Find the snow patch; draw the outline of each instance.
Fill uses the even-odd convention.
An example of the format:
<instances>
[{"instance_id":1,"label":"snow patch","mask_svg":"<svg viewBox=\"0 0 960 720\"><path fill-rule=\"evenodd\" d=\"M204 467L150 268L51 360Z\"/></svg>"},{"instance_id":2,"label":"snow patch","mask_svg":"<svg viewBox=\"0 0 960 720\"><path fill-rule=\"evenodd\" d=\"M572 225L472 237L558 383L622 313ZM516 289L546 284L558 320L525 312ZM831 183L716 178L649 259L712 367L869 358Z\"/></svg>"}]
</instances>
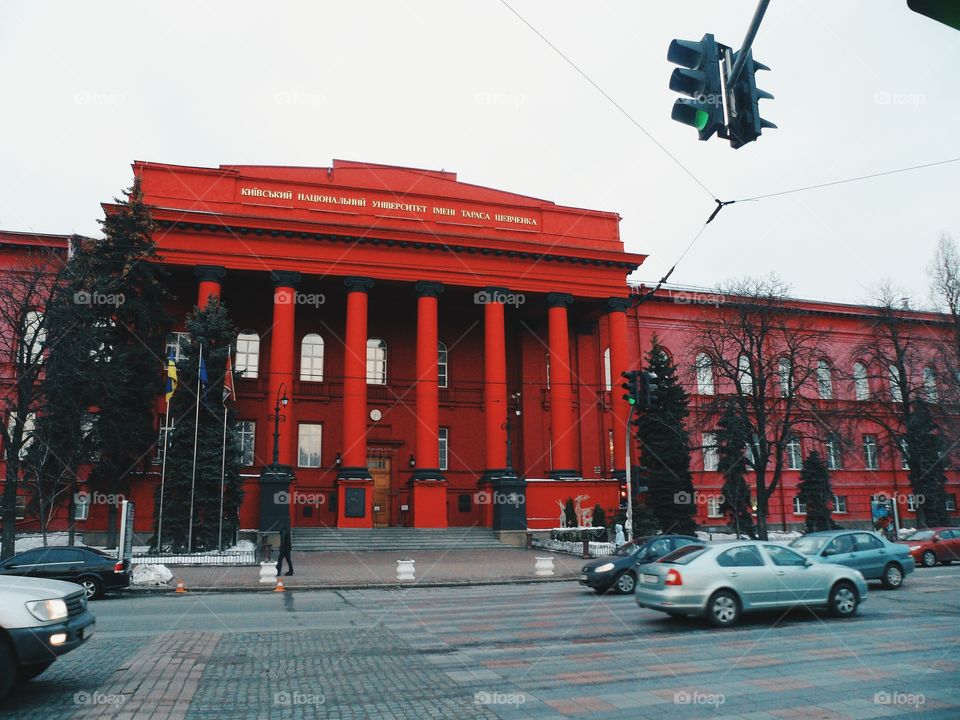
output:
<instances>
[{"instance_id":1,"label":"snow patch","mask_svg":"<svg viewBox=\"0 0 960 720\"><path fill-rule=\"evenodd\" d=\"M43 535L38 533L36 534L24 534L17 537L15 541L15 552L18 553L44 546ZM46 546L67 546L69 539L69 533L65 532L52 532L47 534ZM75 545L80 547L85 546L82 540L82 534L78 533L75 536Z\"/></svg>"},{"instance_id":2,"label":"snow patch","mask_svg":"<svg viewBox=\"0 0 960 720\"><path fill-rule=\"evenodd\" d=\"M133 566L132 584L140 586L162 586L168 584L173 578L173 574L165 565L159 564L142 565L138 564Z\"/></svg>"}]
</instances>

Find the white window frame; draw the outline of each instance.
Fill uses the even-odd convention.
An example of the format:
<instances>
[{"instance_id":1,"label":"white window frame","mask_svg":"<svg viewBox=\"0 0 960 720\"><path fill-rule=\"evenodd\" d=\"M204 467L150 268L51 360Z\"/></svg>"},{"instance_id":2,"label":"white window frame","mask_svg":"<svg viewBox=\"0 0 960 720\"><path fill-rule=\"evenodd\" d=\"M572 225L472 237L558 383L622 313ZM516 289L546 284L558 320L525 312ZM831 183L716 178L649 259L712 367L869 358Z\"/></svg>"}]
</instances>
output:
<instances>
[{"instance_id":1,"label":"white window frame","mask_svg":"<svg viewBox=\"0 0 960 720\"><path fill-rule=\"evenodd\" d=\"M723 515L720 509L721 503L721 498L716 495L709 495L706 500L706 513L708 518L721 518Z\"/></svg>"},{"instance_id":2,"label":"white window frame","mask_svg":"<svg viewBox=\"0 0 960 720\"><path fill-rule=\"evenodd\" d=\"M449 427L440 427L438 430L438 466L441 471L448 470L449 464Z\"/></svg>"},{"instance_id":3,"label":"white window frame","mask_svg":"<svg viewBox=\"0 0 960 720\"><path fill-rule=\"evenodd\" d=\"M923 384L925 397L927 402L934 404L939 401L939 397L937 383L937 374L934 368L928 366L923 368Z\"/></svg>"},{"instance_id":4,"label":"white window frame","mask_svg":"<svg viewBox=\"0 0 960 720\"><path fill-rule=\"evenodd\" d=\"M807 507L805 503L803 503L797 494L793 499L793 515L807 515Z\"/></svg>"},{"instance_id":5,"label":"white window frame","mask_svg":"<svg viewBox=\"0 0 960 720\"><path fill-rule=\"evenodd\" d=\"M837 514L848 514L847 496L841 496L834 494L833 499L833 512Z\"/></svg>"},{"instance_id":6,"label":"white window frame","mask_svg":"<svg viewBox=\"0 0 960 720\"><path fill-rule=\"evenodd\" d=\"M910 470L908 455L908 447L906 438L899 438L898 443L901 460L901 470Z\"/></svg>"},{"instance_id":7,"label":"white window frame","mask_svg":"<svg viewBox=\"0 0 960 720\"><path fill-rule=\"evenodd\" d=\"M903 402L903 392L901 379L899 370L896 366L891 364L889 368L890 397L892 402L899 403Z\"/></svg>"},{"instance_id":8,"label":"white window frame","mask_svg":"<svg viewBox=\"0 0 960 720\"><path fill-rule=\"evenodd\" d=\"M89 494L85 492L78 492L74 494L74 521L85 521L89 519L89 513L91 502L91 498Z\"/></svg>"},{"instance_id":9,"label":"white window frame","mask_svg":"<svg viewBox=\"0 0 960 720\"><path fill-rule=\"evenodd\" d=\"M234 365L235 371L242 379L255 379L259 377L259 361L261 340L259 334L253 331L238 332L235 348L235 360Z\"/></svg>"},{"instance_id":10,"label":"white window frame","mask_svg":"<svg viewBox=\"0 0 960 720\"><path fill-rule=\"evenodd\" d=\"M256 453L255 449L256 437L256 428L257 424L256 420L245 419L237 420L238 453L239 455L238 461L241 467L253 467L256 463ZM250 462L245 462L247 456L248 440L249 438L249 456Z\"/></svg>"},{"instance_id":11,"label":"white window frame","mask_svg":"<svg viewBox=\"0 0 960 720\"><path fill-rule=\"evenodd\" d=\"M955 494L946 494L945 501L945 510L949 512L956 512L956 498Z\"/></svg>"},{"instance_id":12,"label":"white window frame","mask_svg":"<svg viewBox=\"0 0 960 720\"><path fill-rule=\"evenodd\" d=\"M449 388L449 350L446 344L442 341L438 341L437 376L439 388Z\"/></svg>"},{"instance_id":13,"label":"white window frame","mask_svg":"<svg viewBox=\"0 0 960 720\"><path fill-rule=\"evenodd\" d=\"M182 346L184 340L189 345L190 337L190 333L177 331L168 333L165 345L165 358L171 357L171 351L175 362L179 362L183 356L183 351Z\"/></svg>"},{"instance_id":14,"label":"white window frame","mask_svg":"<svg viewBox=\"0 0 960 720\"><path fill-rule=\"evenodd\" d=\"M869 376L865 365L859 361L854 363L853 368L854 395L856 401L869 401L870 397Z\"/></svg>"},{"instance_id":15,"label":"white window frame","mask_svg":"<svg viewBox=\"0 0 960 720\"><path fill-rule=\"evenodd\" d=\"M297 467L302 468L322 468L322 444L323 424L304 422L298 425ZM314 441L316 442L316 450L311 446ZM310 444L305 446L305 442Z\"/></svg>"},{"instance_id":16,"label":"white window frame","mask_svg":"<svg viewBox=\"0 0 960 720\"><path fill-rule=\"evenodd\" d=\"M702 450L703 470L713 472L718 470L719 460L719 449L717 445L717 432L704 432L702 435Z\"/></svg>"},{"instance_id":17,"label":"white window frame","mask_svg":"<svg viewBox=\"0 0 960 720\"><path fill-rule=\"evenodd\" d=\"M830 433L827 437L824 443L825 447L826 463L828 470L841 470L843 467L843 462L842 443L840 437L834 433Z\"/></svg>"},{"instance_id":18,"label":"white window frame","mask_svg":"<svg viewBox=\"0 0 960 720\"><path fill-rule=\"evenodd\" d=\"M828 359L819 359L817 367L817 383L819 398L825 400L832 400L834 396L833 390L832 373L832 366Z\"/></svg>"},{"instance_id":19,"label":"white window frame","mask_svg":"<svg viewBox=\"0 0 960 720\"><path fill-rule=\"evenodd\" d=\"M300 356L300 380L306 382L324 382L325 343L323 337L317 333L308 333L301 339Z\"/></svg>"},{"instance_id":20,"label":"white window frame","mask_svg":"<svg viewBox=\"0 0 960 720\"><path fill-rule=\"evenodd\" d=\"M160 413L158 425L158 438L156 448L156 452L152 462L158 465L162 464L165 446L164 437L166 415ZM172 430L175 423L175 416L171 415L169 418L170 424L168 429ZM167 439L169 442L169 435Z\"/></svg>"},{"instance_id":21,"label":"white window frame","mask_svg":"<svg viewBox=\"0 0 960 720\"><path fill-rule=\"evenodd\" d=\"M916 496L913 494L908 494L906 500L907 500L906 504L908 512L916 512L917 507Z\"/></svg>"},{"instance_id":22,"label":"white window frame","mask_svg":"<svg viewBox=\"0 0 960 720\"><path fill-rule=\"evenodd\" d=\"M43 351L46 343L47 331L44 321L44 315L40 310L32 309L27 312L24 322L23 352L25 364L43 364Z\"/></svg>"},{"instance_id":23,"label":"white window frame","mask_svg":"<svg viewBox=\"0 0 960 720\"><path fill-rule=\"evenodd\" d=\"M709 354L705 353L699 353L695 359L695 366L697 390L699 395L715 395L715 387L714 366L713 361Z\"/></svg>"},{"instance_id":24,"label":"white window frame","mask_svg":"<svg viewBox=\"0 0 960 720\"><path fill-rule=\"evenodd\" d=\"M864 465L866 470L879 470L879 457L877 436L872 434L863 434L863 443Z\"/></svg>"},{"instance_id":25,"label":"white window frame","mask_svg":"<svg viewBox=\"0 0 960 720\"><path fill-rule=\"evenodd\" d=\"M387 385L388 353L388 347L386 342L383 338L377 337L372 337L367 339L366 360L366 383L369 385Z\"/></svg>"},{"instance_id":26,"label":"white window frame","mask_svg":"<svg viewBox=\"0 0 960 720\"><path fill-rule=\"evenodd\" d=\"M750 357L741 354L738 358L738 376L742 395L751 395L753 388L753 379L750 367Z\"/></svg>"},{"instance_id":27,"label":"white window frame","mask_svg":"<svg viewBox=\"0 0 960 720\"><path fill-rule=\"evenodd\" d=\"M791 360L785 356L778 359L778 369L777 369L779 380L781 396L788 397L792 394L793 388L793 368Z\"/></svg>"},{"instance_id":28,"label":"white window frame","mask_svg":"<svg viewBox=\"0 0 960 720\"><path fill-rule=\"evenodd\" d=\"M787 469L792 470L798 470L802 469L803 459L803 452L801 439L797 436L793 436L788 439L785 447L787 463Z\"/></svg>"},{"instance_id":29,"label":"white window frame","mask_svg":"<svg viewBox=\"0 0 960 720\"><path fill-rule=\"evenodd\" d=\"M612 391L612 380L611 357L611 351L609 347L606 347L603 352L604 387L607 392Z\"/></svg>"}]
</instances>

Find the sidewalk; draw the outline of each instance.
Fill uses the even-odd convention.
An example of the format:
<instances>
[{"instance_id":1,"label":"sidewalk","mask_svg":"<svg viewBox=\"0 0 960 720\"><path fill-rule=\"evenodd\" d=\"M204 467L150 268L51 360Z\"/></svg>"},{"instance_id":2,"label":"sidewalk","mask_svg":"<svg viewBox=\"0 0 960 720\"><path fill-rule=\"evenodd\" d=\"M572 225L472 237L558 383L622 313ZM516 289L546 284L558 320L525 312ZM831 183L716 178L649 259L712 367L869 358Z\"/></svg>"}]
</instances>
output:
<instances>
[{"instance_id":1,"label":"sidewalk","mask_svg":"<svg viewBox=\"0 0 960 720\"><path fill-rule=\"evenodd\" d=\"M493 550L334 552L293 552L294 575L283 579L290 589L328 589L377 587L494 584L521 582L538 582L576 579L584 561L578 557L545 551L504 548ZM273 590L273 585L259 585L260 565L254 566L200 567L169 567L175 580L166 587L132 586L130 592L168 592L175 588L177 580L182 580L189 590ZM540 578L534 574L535 559L539 556L553 556L555 573L552 577ZM397 581L397 559L411 559L415 561L415 581Z\"/></svg>"}]
</instances>

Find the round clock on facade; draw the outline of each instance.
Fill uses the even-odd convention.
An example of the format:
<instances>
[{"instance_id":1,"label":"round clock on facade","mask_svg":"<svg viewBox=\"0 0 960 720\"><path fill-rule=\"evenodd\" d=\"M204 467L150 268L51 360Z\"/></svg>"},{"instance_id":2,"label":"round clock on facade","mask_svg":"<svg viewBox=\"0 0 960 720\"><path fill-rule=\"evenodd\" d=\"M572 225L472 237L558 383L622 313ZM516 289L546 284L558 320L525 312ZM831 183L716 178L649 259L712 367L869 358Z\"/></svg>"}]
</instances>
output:
<instances>
[{"instance_id":1,"label":"round clock on facade","mask_svg":"<svg viewBox=\"0 0 960 720\"><path fill-rule=\"evenodd\" d=\"M371 420L375 422L379 421L382 417L382 413L380 409L375 408L370 411L369 415Z\"/></svg>"}]
</instances>

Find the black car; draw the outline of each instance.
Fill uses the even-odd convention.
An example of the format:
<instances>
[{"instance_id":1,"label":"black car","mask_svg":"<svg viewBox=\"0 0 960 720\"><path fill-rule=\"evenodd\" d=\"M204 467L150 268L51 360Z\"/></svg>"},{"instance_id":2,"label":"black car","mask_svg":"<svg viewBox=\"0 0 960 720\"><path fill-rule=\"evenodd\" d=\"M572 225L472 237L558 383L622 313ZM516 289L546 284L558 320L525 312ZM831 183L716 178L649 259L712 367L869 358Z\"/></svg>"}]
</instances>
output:
<instances>
[{"instance_id":1,"label":"black car","mask_svg":"<svg viewBox=\"0 0 960 720\"><path fill-rule=\"evenodd\" d=\"M595 559L582 566L579 582L593 589L600 594L614 588L619 592L628 594L634 591L637 578L635 567L640 564L652 562L676 549L699 541L696 537L681 535L659 535L638 538L617 548L613 555Z\"/></svg>"},{"instance_id":2,"label":"black car","mask_svg":"<svg viewBox=\"0 0 960 720\"><path fill-rule=\"evenodd\" d=\"M132 572L129 560L120 561L99 550L86 547L47 547L31 549L13 556L0 564L0 575L24 576L72 582L82 586L89 600L99 598L108 590L119 590L130 586Z\"/></svg>"}]
</instances>

